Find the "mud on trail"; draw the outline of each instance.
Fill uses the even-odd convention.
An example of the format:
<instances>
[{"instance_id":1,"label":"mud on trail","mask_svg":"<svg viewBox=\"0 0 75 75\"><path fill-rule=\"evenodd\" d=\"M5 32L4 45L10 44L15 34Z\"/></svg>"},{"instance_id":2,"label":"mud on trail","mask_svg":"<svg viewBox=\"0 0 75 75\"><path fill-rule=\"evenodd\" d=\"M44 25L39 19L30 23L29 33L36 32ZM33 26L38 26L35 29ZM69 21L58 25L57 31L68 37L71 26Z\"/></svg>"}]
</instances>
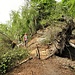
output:
<instances>
[{"instance_id":1,"label":"mud on trail","mask_svg":"<svg viewBox=\"0 0 75 75\"><path fill-rule=\"evenodd\" d=\"M5 75L75 75L75 67L74 69L75 65L75 61L71 61L70 59L66 58L59 57L57 56L53 56L46 60L41 60L44 58L48 55L48 50L47 46L41 45L40 49L39 47L40 53L41 57L40 55L41 59L40 60L35 57L36 53L37 48L36 50L36 44L40 43L43 39L46 39L41 37L37 35L28 43L28 48L30 52L30 54L33 58L34 56L34 58L30 60L25 63L24 63L17 67L12 70ZM44 32L42 32L39 34L43 36ZM45 33L47 33L46 30Z\"/></svg>"}]
</instances>

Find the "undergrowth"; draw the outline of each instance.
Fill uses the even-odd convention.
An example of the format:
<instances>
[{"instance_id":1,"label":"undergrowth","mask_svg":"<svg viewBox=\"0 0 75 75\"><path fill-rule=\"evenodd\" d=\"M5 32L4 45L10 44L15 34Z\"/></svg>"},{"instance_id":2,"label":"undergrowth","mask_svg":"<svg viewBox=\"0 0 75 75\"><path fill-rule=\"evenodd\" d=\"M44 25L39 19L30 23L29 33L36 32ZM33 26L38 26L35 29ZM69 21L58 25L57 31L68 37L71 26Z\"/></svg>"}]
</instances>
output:
<instances>
[{"instance_id":1,"label":"undergrowth","mask_svg":"<svg viewBox=\"0 0 75 75\"><path fill-rule=\"evenodd\" d=\"M15 66L17 65L18 61L19 61L28 57L28 51L27 50L22 48L17 48L19 49L10 50L5 53L1 55L0 60L0 75L3 75Z\"/></svg>"}]
</instances>

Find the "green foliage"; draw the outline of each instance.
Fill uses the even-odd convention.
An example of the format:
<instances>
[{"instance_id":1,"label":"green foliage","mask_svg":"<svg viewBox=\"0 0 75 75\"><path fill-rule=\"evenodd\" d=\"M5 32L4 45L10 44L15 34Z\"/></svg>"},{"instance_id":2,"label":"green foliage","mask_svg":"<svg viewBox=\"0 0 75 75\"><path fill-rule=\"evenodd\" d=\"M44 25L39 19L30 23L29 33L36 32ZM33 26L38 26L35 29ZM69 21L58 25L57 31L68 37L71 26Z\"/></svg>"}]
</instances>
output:
<instances>
[{"instance_id":1,"label":"green foliage","mask_svg":"<svg viewBox=\"0 0 75 75\"><path fill-rule=\"evenodd\" d=\"M37 15L37 13L35 9L31 7L28 8L28 5L26 9L26 6L24 6L23 8L22 6L22 23L25 27L24 30L24 34L26 32L32 35L33 34L36 32L35 29L33 22L33 18Z\"/></svg>"},{"instance_id":2,"label":"green foliage","mask_svg":"<svg viewBox=\"0 0 75 75\"><path fill-rule=\"evenodd\" d=\"M1 54L0 61L0 75L2 75L11 69L15 66L17 65L18 61L23 59L27 58L28 54L28 51L24 49L21 48L20 50L20 48L15 50L10 50L4 54L2 56Z\"/></svg>"},{"instance_id":3,"label":"green foliage","mask_svg":"<svg viewBox=\"0 0 75 75\"><path fill-rule=\"evenodd\" d=\"M44 28L45 25L49 23L49 22L52 18L52 17L54 14L56 6L56 1L54 0L49 0L51 1L47 0L39 0L41 1L35 0L30 0L32 1L27 1L27 4L23 6L22 6L20 11L12 11L10 15L10 20L8 26L9 24L7 31L4 29L3 28L3 33L5 30L5 35L7 33L13 40L17 40L15 39L19 40L20 37L22 39L23 36L26 31L28 34L28 35L32 35L36 33L38 29L43 28Z\"/></svg>"},{"instance_id":4,"label":"green foliage","mask_svg":"<svg viewBox=\"0 0 75 75\"><path fill-rule=\"evenodd\" d=\"M74 15L75 11L74 8L75 10L75 0L62 0L62 8L64 12L68 15L72 17L75 17L75 13Z\"/></svg>"},{"instance_id":5,"label":"green foliage","mask_svg":"<svg viewBox=\"0 0 75 75\"><path fill-rule=\"evenodd\" d=\"M75 1L73 0L62 0L62 4L60 1L60 3L56 3L56 1L54 0L30 0L32 1L27 1L27 4L21 7L20 11L12 11L10 15L10 20L8 25L9 25L8 27L6 23L5 25L3 24L0 25L0 30L7 35L12 39L15 40L19 40L19 37L21 40L23 36L26 31L27 33L29 36L29 37L37 32L37 30L41 29L39 28L43 28L47 25L51 25L50 24L53 19L57 19L57 18L61 17L62 14L69 15L73 17L75 16L74 14L75 12L74 10L75 6Z\"/></svg>"},{"instance_id":6,"label":"green foliage","mask_svg":"<svg viewBox=\"0 0 75 75\"><path fill-rule=\"evenodd\" d=\"M18 34L21 33L22 29L20 28L22 27L21 22L20 15L18 11L12 11L10 15L10 20L12 25L10 29L11 29L10 32L12 34L11 37L11 39L13 35L13 39L18 39L19 38Z\"/></svg>"},{"instance_id":7,"label":"green foliage","mask_svg":"<svg viewBox=\"0 0 75 75\"><path fill-rule=\"evenodd\" d=\"M39 0L34 1L36 0L31 0L32 4L31 2L31 6L35 8L36 10L37 12L38 10L38 16L37 14L36 18L33 18L36 20L33 20L37 22L35 23L34 21L34 25L36 25L36 30L40 29L41 27L44 28L44 24L45 26L48 22L49 24L49 22L52 18L51 15L52 17L55 11L56 5L56 1L54 0L49 0L51 1L47 0L43 0L37 1ZM44 22L44 23L43 24L43 22Z\"/></svg>"},{"instance_id":8,"label":"green foliage","mask_svg":"<svg viewBox=\"0 0 75 75\"><path fill-rule=\"evenodd\" d=\"M52 3L56 1L54 0L31 0L32 2L39 3L51 3L52 1Z\"/></svg>"},{"instance_id":9,"label":"green foliage","mask_svg":"<svg viewBox=\"0 0 75 75\"><path fill-rule=\"evenodd\" d=\"M11 27L8 26L4 24L1 24L0 27L1 27L0 30L0 75L4 75L4 73L5 73L15 66L17 63L17 61L22 60L24 57L24 59L27 58L28 54L28 51L22 48L17 48L19 49L16 48L12 50L11 47L11 41L9 40L13 40L15 38L16 40L16 38L12 36L12 39L11 36L13 34L10 34Z\"/></svg>"},{"instance_id":10,"label":"green foliage","mask_svg":"<svg viewBox=\"0 0 75 75\"><path fill-rule=\"evenodd\" d=\"M60 18L63 13L62 10L61 1L60 3L56 3L56 7L54 13L53 11L54 14L52 16L53 19L57 19Z\"/></svg>"}]
</instances>

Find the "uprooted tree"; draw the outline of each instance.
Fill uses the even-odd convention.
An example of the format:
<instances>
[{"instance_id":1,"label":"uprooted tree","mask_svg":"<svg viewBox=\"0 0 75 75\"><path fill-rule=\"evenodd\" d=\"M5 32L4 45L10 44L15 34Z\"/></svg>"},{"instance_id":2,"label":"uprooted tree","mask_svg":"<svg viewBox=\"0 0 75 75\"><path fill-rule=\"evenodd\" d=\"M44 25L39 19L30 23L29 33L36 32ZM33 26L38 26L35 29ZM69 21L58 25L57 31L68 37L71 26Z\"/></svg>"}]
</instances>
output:
<instances>
[{"instance_id":1,"label":"uprooted tree","mask_svg":"<svg viewBox=\"0 0 75 75\"><path fill-rule=\"evenodd\" d=\"M59 54L60 56L65 49L66 51L66 47L67 48L71 45L69 43L70 39L75 38L75 35L72 34L72 32L75 28L75 22L74 24L73 19L68 20L70 21L66 21L66 23L67 25L63 28L61 32L57 33L56 39L54 40L53 47L49 48L52 49L50 50L54 52L50 53L50 54L46 59L54 55L55 54Z\"/></svg>"},{"instance_id":2,"label":"uprooted tree","mask_svg":"<svg viewBox=\"0 0 75 75\"><path fill-rule=\"evenodd\" d=\"M55 39L57 43L54 44L57 44L56 47L60 54L62 54L62 52L66 46L67 47L69 44L69 42L71 38L74 38L74 34L73 36L72 32L75 28L75 24L71 18L67 23L66 27L62 29L62 31L57 34L56 39Z\"/></svg>"}]
</instances>

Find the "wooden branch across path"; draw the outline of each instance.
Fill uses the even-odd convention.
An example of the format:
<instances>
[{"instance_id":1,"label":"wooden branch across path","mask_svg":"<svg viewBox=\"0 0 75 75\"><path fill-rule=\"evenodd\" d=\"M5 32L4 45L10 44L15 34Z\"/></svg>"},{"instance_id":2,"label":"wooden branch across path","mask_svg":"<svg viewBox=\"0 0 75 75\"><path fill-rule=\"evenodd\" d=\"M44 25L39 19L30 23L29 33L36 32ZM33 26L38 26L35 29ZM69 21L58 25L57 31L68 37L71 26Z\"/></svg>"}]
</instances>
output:
<instances>
[{"instance_id":1,"label":"wooden branch across path","mask_svg":"<svg viewBox=\"0 0 75 75\"><path fill-rule=\"evenodd\" d=\"M20 62L16 65L12 68L14 68L18 67L23 64L32 59L34 58L32 57L30 57Z\"/></svg>"}]
</instances>

